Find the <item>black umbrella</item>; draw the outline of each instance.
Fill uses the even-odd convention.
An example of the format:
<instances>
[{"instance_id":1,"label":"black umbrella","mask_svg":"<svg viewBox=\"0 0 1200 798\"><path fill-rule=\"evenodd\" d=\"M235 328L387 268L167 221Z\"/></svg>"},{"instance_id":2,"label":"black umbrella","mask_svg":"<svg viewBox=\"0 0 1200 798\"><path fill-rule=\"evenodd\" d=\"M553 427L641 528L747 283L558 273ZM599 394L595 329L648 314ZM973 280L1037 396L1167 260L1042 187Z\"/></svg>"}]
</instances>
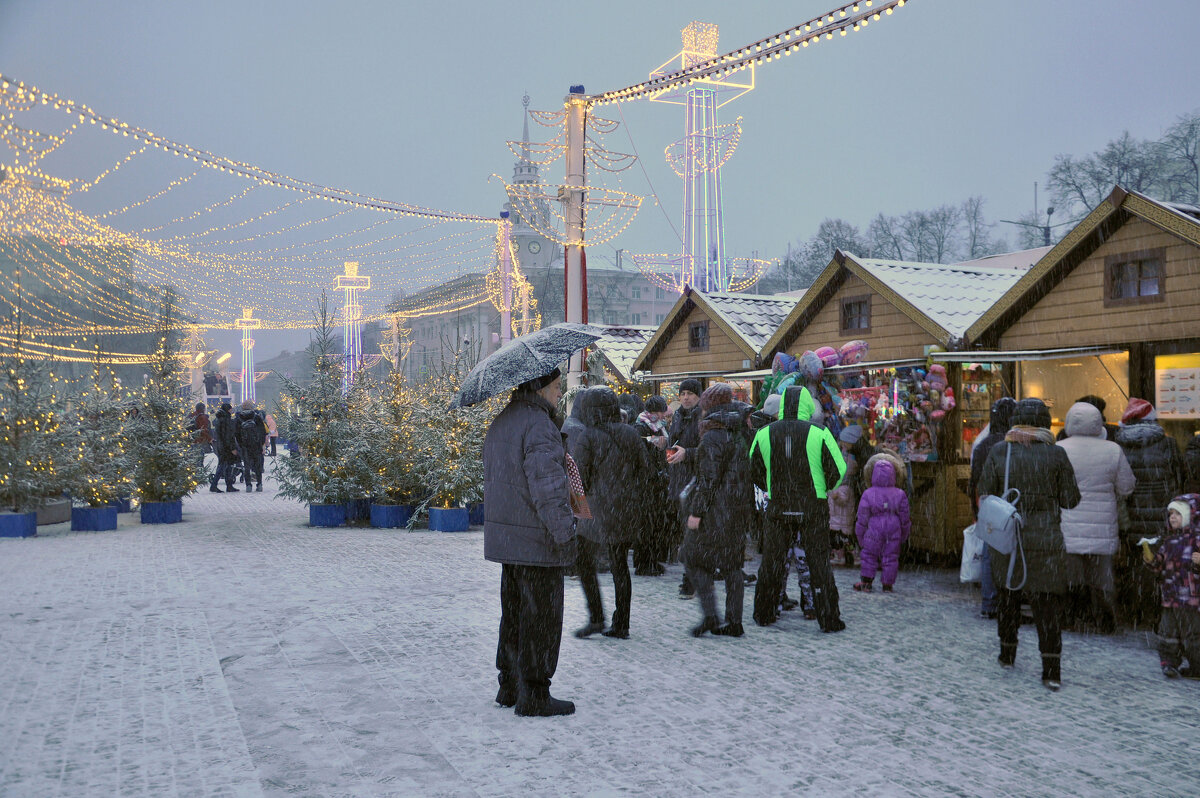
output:
<instances>
[{"instance_id":1,"label":"black umbrella","mask_svg":"<svg viewBox=\"0 0 1200 798\"><path fill-rule=\"evenodd\" d=\"M574 353L599 339L603 333L599 328L577 323L560 323L517 338L476 364L464 380L459 393L451 403L450 409L476 404L527 381L546 375Z\"/></svg>"}]
</instances>

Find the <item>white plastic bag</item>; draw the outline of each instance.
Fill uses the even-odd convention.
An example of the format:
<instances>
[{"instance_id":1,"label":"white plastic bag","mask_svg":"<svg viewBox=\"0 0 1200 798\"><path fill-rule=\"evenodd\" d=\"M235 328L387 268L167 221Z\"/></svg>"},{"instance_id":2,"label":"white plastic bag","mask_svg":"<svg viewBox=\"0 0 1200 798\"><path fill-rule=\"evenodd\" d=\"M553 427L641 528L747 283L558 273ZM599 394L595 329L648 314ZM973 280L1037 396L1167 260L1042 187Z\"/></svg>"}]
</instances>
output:
<instances>
[{"instance_id":1,"label":"white plastic bag","mask_svg":"<svg viewBox=\"0 0 1200 798\"><path fill-rule=\"evenodd\" d=\"M975 535L975 524L971 524L963 530L964 537L962 559L960 574L960 581L964 583L980 582L982 575L982 559L985 543Z\"/></svg>"}]
</instances>

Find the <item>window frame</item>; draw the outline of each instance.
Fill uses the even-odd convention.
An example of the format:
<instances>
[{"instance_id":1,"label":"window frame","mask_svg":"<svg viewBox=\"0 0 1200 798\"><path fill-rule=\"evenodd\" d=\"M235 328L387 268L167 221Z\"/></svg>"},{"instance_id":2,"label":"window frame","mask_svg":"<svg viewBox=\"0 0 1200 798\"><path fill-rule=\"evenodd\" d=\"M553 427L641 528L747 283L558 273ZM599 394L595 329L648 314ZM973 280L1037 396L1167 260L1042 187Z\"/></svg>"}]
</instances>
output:
<instances>
[{"instance_id":1,"label":"window frame","mask_svg":"<svg viewBox=\"0 0 1200 798\"><path fill-rule=\"evenodd\" d=\"M1103 305L1107 308L1115 308L1165 302L1166 294L1166 251L1164 247L1114 254L1104 258L1104 290ZM1119 268L1136 261L1137 262L1156 261L1159 265L1157 280L1157 294L1139 294L1129 297L1114 297L1113 292L1117 284L1116 273ZM1138 284L1139 288L1143 280L1139 266Z\"/></svg>"},{"instance_id":2,"label":"window frame","mask_svg":"<svg viewBox=\"0 0 1200 798\"><path fill-rule=\"evenodd\" d=\"M689 353L696 352L709 352L711 344L709 321L708 319L690 322L688 326L688 349ZM693 332L700 329L704 330L702 346L698 344L694 343L696 337Z\"/></svg>"},{"instance_id":3,"label":"window frame","mask_svg":"<svg viewBox=\"0 0 1200 798\"><path fill-rule=\"evenodd\" d=\"M841 333L870 334L872 325L872 298L871 293L851 296L842 297L839 304L839 329ZM865 327L848 327L847 306L858 303L865 303Z\"/></svg>"}]
</instances>

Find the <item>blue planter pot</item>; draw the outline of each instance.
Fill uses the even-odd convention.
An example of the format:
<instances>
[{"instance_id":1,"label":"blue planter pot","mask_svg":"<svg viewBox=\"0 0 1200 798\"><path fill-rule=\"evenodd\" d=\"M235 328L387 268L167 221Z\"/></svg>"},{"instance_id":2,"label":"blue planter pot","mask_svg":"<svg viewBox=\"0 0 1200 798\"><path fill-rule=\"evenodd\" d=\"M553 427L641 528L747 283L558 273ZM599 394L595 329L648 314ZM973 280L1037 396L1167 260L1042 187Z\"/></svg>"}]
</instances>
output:
<instances>
[{"instance_id":1,"label":"blue planter pot","mask_svg":"<svg viewBox=\"0 0 1200 798\"><path fill-rule=\"evenodd\" d=\"M103 531L116 530L118 526L118 509L112 505L101 507L72 507L71 526L72 531Z\"/></svg>"},{"instance_id":2,"label":"blue planter pot","mask_svg":"<svg viewBox=\"0 0 1200 798\"><path fill-rule=\"evenodd\" d=\"M429 508L429 527L430 531L453 532L467 531L470 525L469 520L469 514L467 508Z\"/></svg>"},{"instance_id":3,"label":"blue planter pot","mask_svg":"<svg viewBox=\"0 0 1200 798\"><path fill-rule=\"evenodd\" d=\"M110 503L110 506L115 507L118 513L127 513L132 512L131 501L130 497L123 497L115 500Z\"/></svg>"},{"instance_id":4,"label":"blue planter pot","mask_svg":"<svg viewBox=\"0 0 1200 798\"><path fill-rule=\"evenodd\" d=\"M182 521L182 500L171 502L143 502L140 506L140 519L143 524L163 524L178 523Z\"/></svg>"},{"instance_id":5,"label":"blue planter pot","mask_svg":"<svg viewBox=\"0 0 1200 798\"><path fill-rule=\"evenodd\" d=\"M407 526L413 514L415 507L411 505L392 505L370 504L370 526L380 528L397 528Z\"/></svg>"},{"instance_id":6,"label":"blue planter pot","mask_svg":"<svg viewBox=\"0 0 1200 798\"><path fill-rule=\"evenodd\" d=\"M485 521L485 507L483 502L478 502L474 503L469 503L467 506L469 517L469 522L471 526L483 525Z\"/></svg>"},{"instance_id":7,"label":"blue planter pot","mask_svg":"<svg viewBox=\"0 0 1200 798\"><path fill-rule=\"evenodd\" d=\"M32 537L37 535L37 511L25 513L6 513L0 514L0 537Z\"/></svg>"},{"instance_id":8,"label":"blue planter pot","mask_svg":"<svg viewBox=\"0 0 1200 798\"><path fill-rule=\"evenodd\" d=\"M370 499L357 499L346 503L345 507L346 509L345 518L346 522L368 520L371 516L371 503Z\"/></svg>"},{"instance_id":9,"label":"blue planter pot","mask_svg":"<svg viewBox=\"0 0 1200 798\"><path fill-rule=\"evenodd\" d=\"M319 527L337 527L343 525L346 521L346 512L347 506L343 504L309 504L310 526Z\"/></svg>"}]
</instances>

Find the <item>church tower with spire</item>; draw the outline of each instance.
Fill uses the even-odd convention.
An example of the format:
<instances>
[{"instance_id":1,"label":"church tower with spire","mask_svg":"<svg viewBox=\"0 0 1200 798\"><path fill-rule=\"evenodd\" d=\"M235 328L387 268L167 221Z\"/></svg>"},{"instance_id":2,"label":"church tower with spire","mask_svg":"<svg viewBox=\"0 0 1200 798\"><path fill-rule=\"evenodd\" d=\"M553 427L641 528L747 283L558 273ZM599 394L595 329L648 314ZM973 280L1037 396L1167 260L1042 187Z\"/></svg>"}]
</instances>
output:
<instances>
[{"instance_id":1,"label":"church tower with spire","mask_svg":"<svg viewBox=\"0 0 1200 798\"><path fill-rule=\"evenodd\" d=\"M562 255L560 248L552 241L541 235L514 210L510 202L506 202L502 208L509 212L512 223L512 237L522 271L529 277L544 273L555 260L561 261ZM514 165L512 184L527 186L541 185L539 166L530 158L529 115L530 96L526 94L522 97L523 111L523 128L520 151L521 155ZM543 228L551 227L551 212L548 201L539 201L534 208L544 221Z\"/></svg>"}]
</instances>

